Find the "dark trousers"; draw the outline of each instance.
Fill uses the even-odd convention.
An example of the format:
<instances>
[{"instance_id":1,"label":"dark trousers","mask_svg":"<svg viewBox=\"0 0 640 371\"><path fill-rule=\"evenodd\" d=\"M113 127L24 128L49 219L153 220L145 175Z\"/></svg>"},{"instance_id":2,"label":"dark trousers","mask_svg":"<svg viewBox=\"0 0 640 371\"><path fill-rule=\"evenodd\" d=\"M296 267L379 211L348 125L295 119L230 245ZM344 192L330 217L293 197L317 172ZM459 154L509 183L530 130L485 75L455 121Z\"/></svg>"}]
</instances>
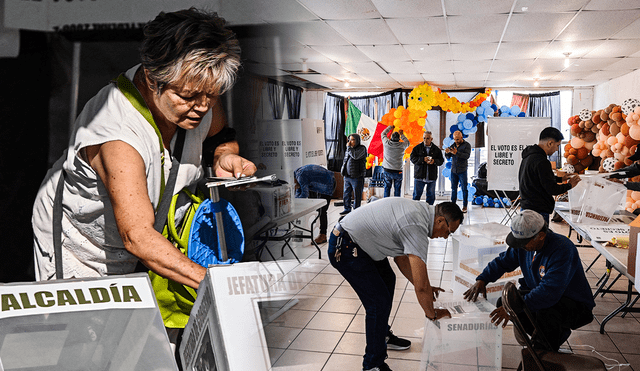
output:
<instances>
[{"instance_id":1,"label":"dark trousers","mask_svg":"<svg viewBox=\"0 0 640 371\"><path fill-rule=\"evenodd\" d=\"M551 307L539 310L532 314L535 320L536 327L544 336L549 343L551 350L540 337L533 337L532 340L535 348L549 350L557 352L560 346L569 338L571 331L590 323L593 319L593 312L584 304L564 296L556 304ZM519 319L528 334L533 334L534 327L524 312L518 314ZM518 290L523 297L529 290ZM499 298L496 306L499 307L503 304Z\"/></svg>"},{"instance_id":2,"label":"dark trousers","mask_svg":"<svg viewBox=\"0 0 640 371\"><path fill-rule=\"evenodd\" d=\"M392 172L385 169L383 176L384 178L384 196L385 198L390 196L391 189L392 183L394 187L394 197L400 197L401 195L402 177L402 173Z\"/></svg>"},{"instance_id":3,"label":"dark trousers","mask_svg":"<svg viewBox=\"0 0 640 371\"><path fill-rule=\"evenodd\" d=\"M426 202L431 205L433 205L435 201L435 193L436 181L426 181L422 179L414 179L414 185L413 200L420 200L426 185Z\"/></svg>"},{"instance_id":4,"label":"dark trousers","mask_svg":"<svg viewBox=\"0 0 640 371\"><path fill-rule=\"evenodd\" d=\"M461 188L463 195L463 207L467 207L468 199L468 190L467 171L463 171L465 172L457 173L451 172L451 201L455 203L457 201L458 183L460 183Z\"/></svg>"},{"instance_id":5,"label":"dark trousers","mask_svg":"<svg viewBox=\"0 0 640 371\"><path fill-rule=\"evenodd\" d=\"M328 221L327 212L331 201L332 195L326 195L311 191L310 190L309 195L310 198L319 198L324 199L328 202L325 206L320 209L320 217L319 215L320 224L319 228L320 230L320 234L326 234L328 225Z\"/></svg>"},{"instance_id":6,"label":"dark trousers","mask_svg":"<svg viewBox=\"0 0 640 371\"><path fill-rule=\"evenodd\" d=\"M364 185L364 177L354 178L348 177L344 177L344 191L343 196L344 206L344 210L350 211L352 207L351 200L352 202L352 193L353 191L354 203L355 203L354 208L360 207L362 198L362 194Z\"/></svg>"},{"instance_id":7,"label":"dark trousers","mask_svg":"<svg viewBox=\"0 0 640 371\"><path fill-rule=\"evenodd\" d=\"M338 270L356 292L366 311L365 319L366 345L362 368L368 369L382 365L387 357L386 338L389 331L388 323L393 300L396 277L387 259L376 261L372 259L343 232L339 239L334 233L330 233L328 254L331 265ZM339 258L336 257L336 251L339 251Z\"/></svg>"}]
</instances>

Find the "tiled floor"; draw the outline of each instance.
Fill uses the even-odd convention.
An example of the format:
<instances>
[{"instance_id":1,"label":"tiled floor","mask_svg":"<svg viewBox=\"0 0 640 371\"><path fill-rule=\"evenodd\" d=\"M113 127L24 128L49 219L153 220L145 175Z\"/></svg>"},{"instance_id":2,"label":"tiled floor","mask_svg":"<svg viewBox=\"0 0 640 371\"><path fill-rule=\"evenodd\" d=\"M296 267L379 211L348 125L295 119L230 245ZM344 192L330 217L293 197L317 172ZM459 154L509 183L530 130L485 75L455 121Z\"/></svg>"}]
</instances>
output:
<instances>
[{"instance_id":1,"label":"tiled floor","mask_svg":"<svg viewBox=\"0 0 640 371\"><path fill-rule=\"evenodd\" d=\"M327 262L327 266L306 289L314 298L300 303L266 327L265 332L274 370L335 371L360 370L365 346L364 327L364 310L355 293L348 284L328 262L326 255L327 245L322 244L322 259ZM590 354L602 359L615 370L640 370L640 314L628 313L624 319L619 315L607 323L605 335L599 333L599 321L624 301L624 296L609 294L597 298L594 313L597 320L573 333L563 348L572 349L575 353ZM392 264L397 276L396 290L390 322L396 335L410 339L413 344L409 351L389 351L388 365L394 370L419 370L424 322L424 314L417 302L412 286ZM436 239L430 241L428 264L428 272L431 284L446 289L440 300L459 300L460 296L454 296L451 288L452 260L451 240ZM515 370L519 364L521 348L514 339L512 327L510 323L503 333L502 370ZM504 210L471 206L463 224L475 223L501 222L505 214ZM586 274L594 289L598 278L606 271L604 259L600 258ZM317 259L315 247L299 244L293 247L299 257ZM589 247L578 247L585 268L597 255L596 251ZM341 208L332 205L329 209L329 231L338 219ZM567 235L568 227L562 223L552 223L551 227L555 232ZM614 287L625 291L628 280L620 279ZM571 236L575 243L575 232ZM290 253L283 258L292 257Z\"/></svg>"}]
</instances>

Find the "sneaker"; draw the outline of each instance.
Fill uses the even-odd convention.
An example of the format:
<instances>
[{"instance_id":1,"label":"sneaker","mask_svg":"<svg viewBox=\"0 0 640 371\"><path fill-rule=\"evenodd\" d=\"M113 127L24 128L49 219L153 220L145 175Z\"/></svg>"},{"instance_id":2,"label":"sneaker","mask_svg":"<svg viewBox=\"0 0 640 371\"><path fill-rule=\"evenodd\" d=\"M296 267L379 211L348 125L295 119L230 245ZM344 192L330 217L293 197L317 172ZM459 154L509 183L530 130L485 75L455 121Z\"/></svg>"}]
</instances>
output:
<instances>
[{"instance_id":1,"label":"sneaker","mask_svg":"<svg viewBox=\"0 0 640 371\"><path fill-rule=\"evenodd\" d=\"M392 371L386 363L383 363L382 365L368 369L363 369L363 371Z\"/></svg>"},{"instance_id":2,"label":"sneaker","mask_svg":"<svg viewBox=\"0 0 640 371\"><path fill-rule=\"evenodd\" d=\"M409 349L411 345L411 341L395 336L391 330L390 329L388 335L386 339L387 343L387 349L390 350L405 350Z\"/></svg>"},{"instance_id":3,"label":"sneaker","mask_svg":"<svg viewBox=\"0 0 640 371\"><path fill-rule=\"evenodd\" d=\"M341 215L346 215L346 214L350 213L351 210L343 210L343 211L338 214Z\"/></svg>"},{"instance_id":4,"label":"sneaker","mask_svg":"<svg viewBox=\"0 0 640 371\"><path fill-rule=\"evenodd\" d=\"M317 238L313 241L317 244L321 244L327 242L327 239L326 234L319 234Z\"/></svg>"},{"instance_id":5,"label":"sneaker","mask_svg":"<svg viewBox=\"0 0 640 371\"><path fill-rule=\"evenodd\" d=\"M467 207L463 207L462 212L465 213L467 212Z\"/></svg>"}]
</instances>

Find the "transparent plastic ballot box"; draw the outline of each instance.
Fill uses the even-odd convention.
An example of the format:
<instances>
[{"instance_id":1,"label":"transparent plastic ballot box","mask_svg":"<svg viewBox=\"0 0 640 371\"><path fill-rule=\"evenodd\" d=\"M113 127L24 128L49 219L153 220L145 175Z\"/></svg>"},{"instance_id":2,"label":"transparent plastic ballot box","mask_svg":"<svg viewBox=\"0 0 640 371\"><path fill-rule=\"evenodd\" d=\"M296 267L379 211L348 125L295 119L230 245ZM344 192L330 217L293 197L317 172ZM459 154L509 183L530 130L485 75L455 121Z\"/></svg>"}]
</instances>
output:
<instances>
[{"instance_id":1,"label":"transparent plastic ballot box","mask_svg":"<svg viewBox=\"0 0 640 371\"><path fill-rule=\"evenodd\" d=\"M475 302L460 301L442 302L435 302L434 306L448 309L453 317L434 321L426 320L424 330L423 348L421 358L420 371L447 371L451 370L464 371L471 370L500 371L502 364L502 326L496 326L491 323L490 314L495 308L492 304L485 300L480 299Z\"/></svg>"},{"instance_id":2,"label":"transparent plastic ballot box","mask_svg":"<svg viewBox=\"0 0 640 371\"><path fill-rule=\"evenodd\" d=\"M58 371L89 370L135 371L160 370L174 371L178 369L147 274L136 274L97 278L60 280L42 282L20 283L0 285L1 310L0 315L0 370Z\"/></svg>"},{"instance_id":3,"label":"transparent plastic ballot box","mask_svg":"<svg viewBox=\"0 0 640 371\"><path fill-rule=\"evenodd\" d=\"M463 270L453 272L451 285L454 296L457 297L462 298L464 293L472 287L476 282L477 275L473 275ZM515 272L507 273L500 279L498 281L486 284L486 298L491 304L496 305L497 301L501 296L502 290L507 282L512 282L517 283L517 281L522 275L518 269L519 275L512 275Z\"/></svg>"},{"instance_id":4,"label":"transparent plastic ballot box","mask_svg":"<svg viewBox=\"0 0 640 371\"><path fill-rule=\"evenodd\" d=\"M510 232L510 227L494 222L460 226L460 232L452 236L453 240L453 270L458 271L463 270L475 276L479 275L489 262L508 248L505 241L507 236Z\"/></svg>"},{"instance_id":5,"label":"transparent plastic ballot box","mask_svg":"<svg viewBox=\"0 0 640 371\"><path fill-rule=\"evenodd\" d=\"M295 260L281 260L269 262L250 262L227 265L217 265L209 267L205 278L200 284L197 297L179 349L184 370L250 371L304 370L321 369L325 363L312 364L312 360L289 360L284 364L278 360L299 336L305 337L306 325L325 303L336 288L336 284L327 284L337 275L322 273L325 269L333 270L327 261L308 259L300 264Z\"/></svg>"}]
</instances>

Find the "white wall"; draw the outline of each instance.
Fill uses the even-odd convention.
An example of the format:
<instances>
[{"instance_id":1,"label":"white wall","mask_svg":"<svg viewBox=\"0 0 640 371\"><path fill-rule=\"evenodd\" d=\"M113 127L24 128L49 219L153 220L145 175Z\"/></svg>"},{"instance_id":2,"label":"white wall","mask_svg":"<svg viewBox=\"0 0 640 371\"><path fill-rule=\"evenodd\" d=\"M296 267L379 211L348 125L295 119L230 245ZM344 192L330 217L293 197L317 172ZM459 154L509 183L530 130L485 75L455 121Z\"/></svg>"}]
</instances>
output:
<instances>
[{"instance_id":1,"label":"white wall","mask_svg":"<svg viewBox=\"0 0 640 371\"><path fill-rule=\"evenodd\" d=\"M594 91L594 97L592 109L597 110L605 108L610 104L613 103L620 105L627 99L632 98L640 99L640 69L630 73L595 86Z\"/></svg>"},{"instance_id":2,"label":"white wall","mask_svg":"<svg viewBox=\"0 0 640 371\"><path fill-rule=\"evenodd\" d=\"M604 107L595 108L593 97L593 88L574 88L573 91L573 104L571 110L571 115L577 115L582 109L595 110L599 109ZM564 122L568 120L563 120Z\"/></svg>"}]
</instances>

